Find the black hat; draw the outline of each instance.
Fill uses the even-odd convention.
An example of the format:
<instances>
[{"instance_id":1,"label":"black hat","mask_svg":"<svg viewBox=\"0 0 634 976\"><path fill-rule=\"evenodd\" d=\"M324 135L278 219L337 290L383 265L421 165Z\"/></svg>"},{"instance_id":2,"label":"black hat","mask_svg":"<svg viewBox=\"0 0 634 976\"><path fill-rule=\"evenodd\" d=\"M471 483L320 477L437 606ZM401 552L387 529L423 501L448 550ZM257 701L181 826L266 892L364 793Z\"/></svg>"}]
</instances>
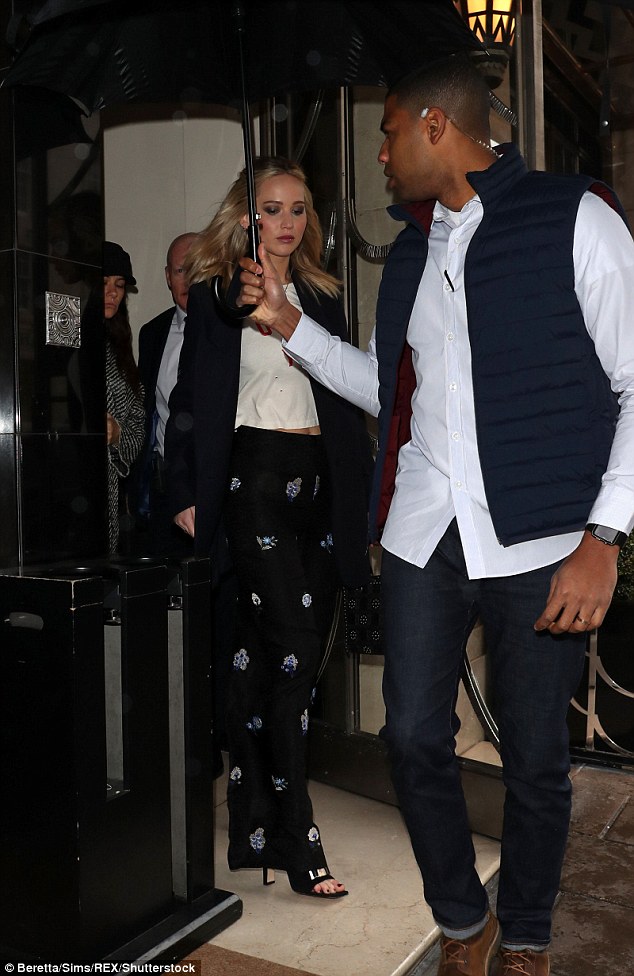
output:
<instances>
[{"instance_id":1,"label":"black hat","mask_svg":"<svg viewBox=\"0 0 634 976\"><path fill-rule=\"evenodd\" d=\"M123 277L129 285L136 286L136 279L133 277L130 256L119 244L104 240L103 245L102 259L103 273L104 277L113 276Z\"/></svg>"}]
</instances>

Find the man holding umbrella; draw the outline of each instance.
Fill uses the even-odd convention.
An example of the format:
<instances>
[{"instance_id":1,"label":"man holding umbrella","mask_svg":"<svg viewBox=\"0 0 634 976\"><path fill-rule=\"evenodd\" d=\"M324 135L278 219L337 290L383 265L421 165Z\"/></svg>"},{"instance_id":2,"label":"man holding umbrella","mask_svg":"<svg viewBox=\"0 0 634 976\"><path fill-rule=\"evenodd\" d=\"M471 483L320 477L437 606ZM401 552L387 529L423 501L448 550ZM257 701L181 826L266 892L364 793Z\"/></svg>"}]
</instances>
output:
<instances>
[{"instance_id":1,"label":"man holding umbrella","mask_svg":"<svg viewBox=\"0 0 634 976\"><path fill-rule=\"evenodd\" d=\"M241 302L260 305L254 316L281 334L288 353L324 384L379 417L379 451L371 511L371 540L381 539L385 637L386 738L390 749L393 779L423 879L426 898L443 933L439 976L488 976L501 937L499 976L548 976L552 913L567 839L571 795L566 714L581 676L588 632L601 624L615 587L617 554L634 524L634 335L629 322L634 274L634 245L610 189L590 178L529 172L514 145L490 148L487 87L466 57L454 57L415 72L393 86L386 97L379 161L402 204L390 212L406 223L386 262L377 305L377 326L366 353L332 337L290 305L262 247L258 265L243 259ZM465 642L478 616L484 623L506 789L497 918L490 913L486 892L478 878L455 750L455 704Z\"/></svg>"}]
</instances>

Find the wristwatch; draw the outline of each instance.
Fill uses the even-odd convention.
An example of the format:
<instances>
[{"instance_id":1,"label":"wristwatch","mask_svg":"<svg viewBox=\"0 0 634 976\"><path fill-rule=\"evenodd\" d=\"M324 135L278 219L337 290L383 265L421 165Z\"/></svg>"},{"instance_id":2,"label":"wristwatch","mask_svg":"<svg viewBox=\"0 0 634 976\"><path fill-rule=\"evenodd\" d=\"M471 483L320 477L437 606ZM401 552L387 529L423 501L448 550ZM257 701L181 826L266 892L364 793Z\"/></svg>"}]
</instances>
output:
<instances>
[{"instance_id":1,"label":"wristwatch","mask_svg":"<svg viewBox=\"0 0 634 976\"><path fill-rule=\"evenodd\" d=\"M585 527L595 538L607 545L612 546L617 546L622 547L628 538L628 534L610 527L594 523L588 523Z\"/></svg>"}]
</instances>

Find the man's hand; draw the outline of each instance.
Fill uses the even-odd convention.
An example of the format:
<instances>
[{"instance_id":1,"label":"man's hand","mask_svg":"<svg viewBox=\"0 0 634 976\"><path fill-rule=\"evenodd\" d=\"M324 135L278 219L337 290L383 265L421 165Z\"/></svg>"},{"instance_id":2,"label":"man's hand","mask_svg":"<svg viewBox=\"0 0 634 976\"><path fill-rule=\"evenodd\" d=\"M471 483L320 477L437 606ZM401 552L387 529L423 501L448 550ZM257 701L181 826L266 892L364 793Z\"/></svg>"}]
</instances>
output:
<instances>
[{"instance_id":1,"label":"man's hand","mask_svg":"<svg viewBox=\"0 0 634 976\"><path fill-rule=\"evenodd\" d=\"M195 534L195 506L192 506L174 516L173 520L176 525L193 538Z\"/></svg>"},{"instance_id":2,"label":"man's hand","mask_svg":"<svg viewBox=\"0 0 634 976\"><path fill-rule=\"evenodd\" d=\"M285 339L290 339L300 318L300 313L287 299L284 289L284 284L270 260L264 244L260 244L258 249L259 265L247 257L242 258L239 263L242 270L240 277L242 287L237 300L238 306L256 304L257 308L251 316L257 324L267 326L279 333Z\"/></svg>"},{"instance_id":3,"label":"man's hand","mask_svg":"<svg viewBox=\"0 0 634 976\"><path fill-rule=\"evenodd\" d=\"M534 626L537 631L548 629L553 635L568 632L577 633L591 630L600 626L609 607L617 580L617 569L618 547L605 545L586 531L578 548L565 559L552 577L551 586L546 607Z\"/></svg>"}]
</instances>

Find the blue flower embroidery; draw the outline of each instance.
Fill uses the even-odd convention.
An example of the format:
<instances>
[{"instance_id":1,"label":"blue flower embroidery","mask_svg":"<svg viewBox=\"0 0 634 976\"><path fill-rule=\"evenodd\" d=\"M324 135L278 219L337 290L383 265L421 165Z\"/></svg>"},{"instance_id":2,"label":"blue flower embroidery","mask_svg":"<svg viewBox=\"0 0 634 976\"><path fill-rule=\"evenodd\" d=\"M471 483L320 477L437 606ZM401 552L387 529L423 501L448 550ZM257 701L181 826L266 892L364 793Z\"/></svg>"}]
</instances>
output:
<instances>
[{"instance_id":1,"label":"blue flower embroidery","mask_svg":"<svg viewBox=\"0 0 634 976\"><path fill-rule=\"evenodd\" d=\"M266 841L263 828L259 827L249 837L251 846L258 854L262 851L266 843Z\"/></svg>"},{"instance_id":2,"label":"blue flower embroidery","mask_svg":"<svg viewBox=\"0 0 634 976\"><path fill-rule=\"evenodd\" d=\"M242 773L240 767L236 766L231 770L230 778L233 782L237 783L241 783Z\"/></svg>"},{"instance_id":3,"label":"blue flower embroidery","mask_svg":"<svg viewBox=\"0 0 634 976\"><path fill-rule=\"evenodd\" d=\"M234 655L233 662L234 671L240 670L245 671L250 661L247 651L243 647Z\"/></svg>"},{"instance_id":4,"label":"blue flower embroidery","mask_svg":"<svg viewBox=\"0 0 634 976\"><path fill-rule=\"evenodd\" d=\"M261 604L261 600L259 596L254 592L252 594L252 601L255 606L260 606Z\"/></svg>"},{"instance_id":5,"label":"blue flower embroidery","mask_svg":"<svg viewBox=\"0 0 634 976\"><path fill-rule=\"evenodd\" d=\"M318 493L320 486L320 477L321 476L317 475L315 481L315 483L313 493L313 500L315 499Z\"/></svg>"},{"instance_id":6,"label":"blue flower embroidery","mask_svg":"<svg viewBox=\"0 0 634 976\"><path fill-rule=\"evenodd\" d=\"M230 491L235 492L241 485L241 481L238 477L233 477L230 482Z\"/></svg>"},{"instance_id":7,"label":"blue flower embroidery","mask_svg":"<svg viewBox=\"0 0 634 976\"><path fill-rule=\"evenodd\" d=\"M268 550L273 548L277 546L277 541L276 537L267 535L262 537L256 536L256 538L262 550Z\"/></svg>"},{"instance_id":8,"label":"blue flower embroidery","mask_svg":"<svg viewBox=\"0 0 634 976\"><path fill-rule=\"evenodd\" d=\"M309 722L308 709L307 709L302 713L300 721L301 721L302 734L305 735L307 734Z\"/></svg>"},{"instance_id":9,"label":"blue flower embroidery","mask_svg":"<svg viewBox=\"0 0 634 976\"><path fill-rule=\"evenodd\" d=\"M314 704L316 697L317 690L315 686L311 692L310 701L310 705Z\"/></svg>"},{"instance_id":10,"label":"blue flower embroidery","mask_svg":"<svg viewBox=\"0 0 634 976\"><path fill-rule=\"evenodd\" d=\"M273 785L276 791L285 791L288 787L288 783L286 779L279 777L272 776Z\"/></svg>"},{"instance_id":11,"label":"blue flower embroidery","mask_svg":"<svg viewBox=\"0 0 634 976\"><path fill-rule=\"evenodd\" d=\"M318 829L314 826L308 831L308 838L310 846L314 848L319 845L320 837Z\"/></svg>"},{"instance_id":12,"label":"blue flower embroidery","mask_svg":"<svg viewBox=\"0 0 634 976\"><path fill-rule=\"evenodd\" d=\"M296 498L299 493L301 489L302 481L301 477L298 477L292 481L287 483L286 489L286 493L287 499L291 502Z\"/></svg>"},{"instance_id":13,"label":"blue flower embroidery","mask_svg":"<svg viewBox=\"0 0 634 976\"><path fill-rule=\"evenodd\" d=\"M293 653L284 658L283 665L282 663L281 669L285 671L290 675L294 675L297 669L299 662L297 658Z\"/></svg>"},{"instance_id":14,"label":"blue flower embroidery","mask_svg":"<svg viewBox=\"0 0 634 976\"><path fill-rule=\"evenodd\" d=\"M260 731L263 725L262 719L258 716L254 715L246 724L247 729L254 732Z\"/></svg>"},{"instance_id":15,"label":"blue flower embroidery","mask_svg":"<svg viewBox=\"0 0 634 976\"><path fill-rule=\"evenodd\" d=\"M331 552L333 547L333 538L331 533L327 533L326 538L320 542L320 546L325 549L329 552Z\"/></svg>"},{"instance_id":16,"label":"blue flower embroidery","mask_svg":"<svg viewBox=\"0 0 634 976\"><path fill-rule=\"evenodd\" d=\"M308 608L312 603L312 596L308 593L304 593L302 597L302 603L305 608Z\"/></svg>"}]
</instances>

